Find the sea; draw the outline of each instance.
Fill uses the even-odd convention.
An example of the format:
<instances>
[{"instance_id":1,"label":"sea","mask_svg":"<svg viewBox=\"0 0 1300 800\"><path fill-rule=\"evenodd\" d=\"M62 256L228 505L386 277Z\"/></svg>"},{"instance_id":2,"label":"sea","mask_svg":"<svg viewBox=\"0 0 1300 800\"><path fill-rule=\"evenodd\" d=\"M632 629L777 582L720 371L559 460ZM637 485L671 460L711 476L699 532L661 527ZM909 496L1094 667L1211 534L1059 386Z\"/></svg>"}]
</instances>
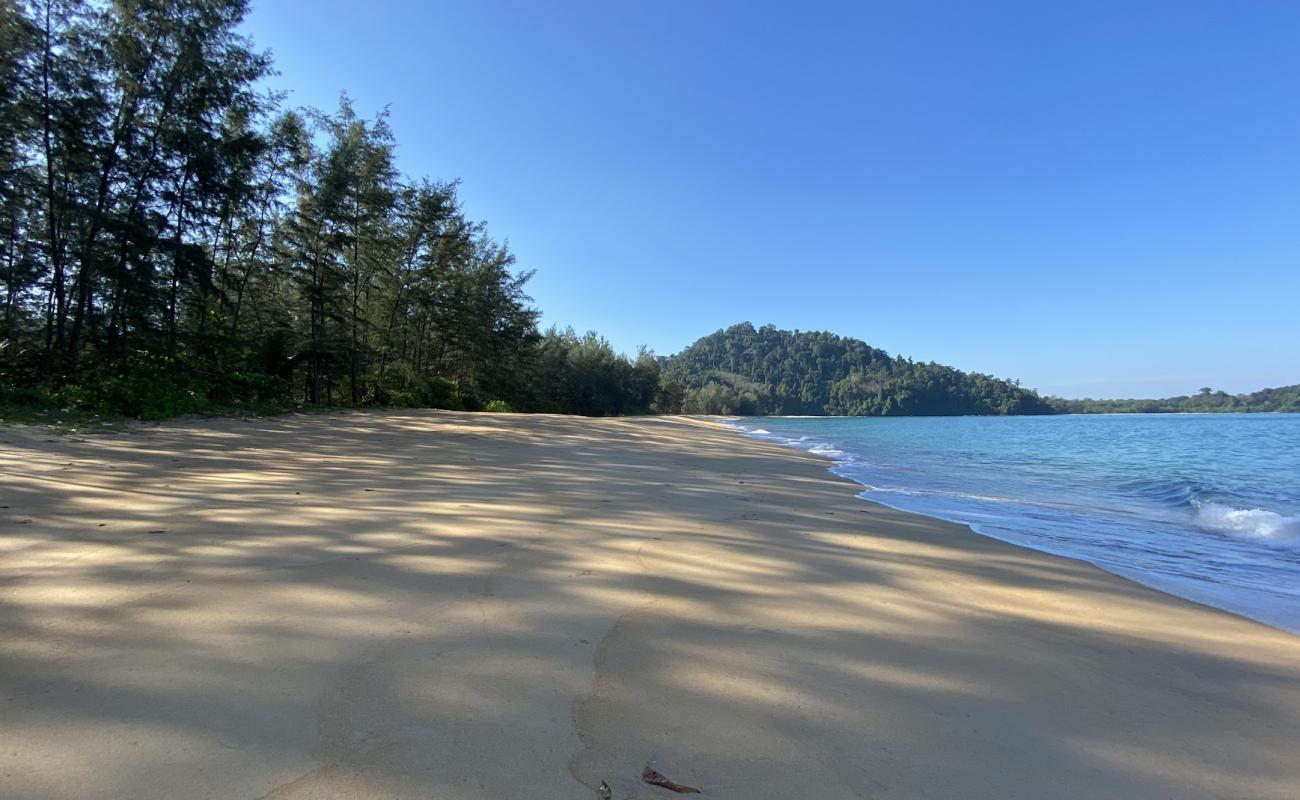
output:
<instances>
[{"instance_id":1,"label":"sea","mask_svg":"<svg viewBox=\"0 0 1300 800\"><path fill-rule=\"evenodd\" d=\"M725 418L724 422L747 436L782 443L834 459L833 471L862 485L861 498L903 510L967 525L976 533L1033 549L1090 562L1102 569L1174 595L1300 634L1300 414L1117 414L1028 417L797 417Z\"/></svg>"}]
</instances>

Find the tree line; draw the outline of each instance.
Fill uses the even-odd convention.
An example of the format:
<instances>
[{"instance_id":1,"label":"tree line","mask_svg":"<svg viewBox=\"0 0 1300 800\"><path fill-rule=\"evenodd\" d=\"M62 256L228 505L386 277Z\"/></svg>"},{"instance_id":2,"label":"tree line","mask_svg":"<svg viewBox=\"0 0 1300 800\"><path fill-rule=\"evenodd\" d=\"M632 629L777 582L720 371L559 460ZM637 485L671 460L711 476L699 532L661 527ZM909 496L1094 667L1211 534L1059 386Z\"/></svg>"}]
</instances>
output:
<instances>
[{"instance_id":1,"label":"tree line","mask_svg":"<svg viewBox=\"0 0 1300 800\"><path fill-rule=\"evenodd\" d=\"M263 88L272 61L237 30L248 8L244 0L124 0L105 2L0 0L0 268L4 303L0 323L0 401L48 403L151 418L241 403L515 408L576 413L643 413L656 409L660 361L647 352L624 358L596 334L538 330L538 314L525 290L531 273L519 270L507 246L466 215L457 198L457 182L401 176L386 113L363 118L345 95L334 111L283 108L281 95Z\"/></svg>"},{"instance_id":2,"label":"tree line","mask_svg":"<svg viewBox=\"0 0 1300 800\"><path fill-rule=\"evenodd\" d=\"M1109 400L1048 398L1058 413L1250 413L1255 412L1300 413L1300 384L1267 389L1245 394L1233 394L1203 386L1196 394L1158 399L1113 399Z\"/></svg>"},{"instance_id":3,"label":"tree line","mask_svg":"<svg viewBox=\"0 0 1300 800\"><path fill-rule=\"evenodd\" d=\"M508 247L463 210L456 181L402 175L395 161L396 141L385 111L366 118L344 95L333 110L285 107L282 94L266 87L273 62L238 31L247 10L246 0L0 0L0 406L55 407L148 418L230 407L365 406L514 409L595 415L655 413L886 415L925 414L1022 414L1106 410L1295 410L1296 386L1250 396L1205 395L1161 401L1048 401L1014 382L889 355L856 339L741 324L703 338L672 358L621 355L599 334L538 328L539 313L526 291L532 272L520 268Z\"/></svg>"}]
</instances>

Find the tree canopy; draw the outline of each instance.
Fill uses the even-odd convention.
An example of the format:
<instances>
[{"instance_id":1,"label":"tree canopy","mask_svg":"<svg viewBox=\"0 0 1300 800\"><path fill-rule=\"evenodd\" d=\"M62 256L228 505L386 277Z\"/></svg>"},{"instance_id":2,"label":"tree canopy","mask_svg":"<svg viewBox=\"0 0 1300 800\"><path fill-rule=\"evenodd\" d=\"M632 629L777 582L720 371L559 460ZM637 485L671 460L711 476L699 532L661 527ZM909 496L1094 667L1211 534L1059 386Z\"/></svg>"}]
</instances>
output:
<instances>
[{"instance_id":1,"label":"tree canopy","mask_svg":"<svg viewBox=\"0 0 1300 800\"><path fill-rule=\"evenodd\" d=\"M457 182L401 176L386 112L364 118L344 94L335 110L283 108L278 94L260 89L272 62L237 31L247 9L245 0L141 0L106 2L0 0L0 369L0 402L37 402L155 418L230 403L385 405L516 408L595 414L648 412L653 404L659 364L649 353L624 358L599 336L537 330L538 313L525 289L532 272L518 269L507 245L465 214L457 198Z\"/></svg>"}]
</instances>

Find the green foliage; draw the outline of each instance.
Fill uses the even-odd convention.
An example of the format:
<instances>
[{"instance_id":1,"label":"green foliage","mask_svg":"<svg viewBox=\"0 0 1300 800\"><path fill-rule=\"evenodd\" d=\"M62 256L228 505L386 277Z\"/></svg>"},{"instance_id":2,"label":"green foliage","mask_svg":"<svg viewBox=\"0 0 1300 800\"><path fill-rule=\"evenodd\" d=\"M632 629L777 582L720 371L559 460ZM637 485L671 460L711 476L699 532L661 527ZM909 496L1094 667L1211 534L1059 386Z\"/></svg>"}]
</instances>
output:
<instances>
[{"instance_id":1,"label":"green foliage","mask_svg":"<svg viewBox=\"0 0 1300 800\"><path fill-rule=\"evenodd\" d=\"M743 323L704 337L667 362L667 369L687 389L681 406L687 413L710 414L871 415L978 415L1051 413L1053 409L1033 392L1008 381L935 364L891 356L860 341L821 332L793 332Z\"/></svg>"},{"instance_id":2,"label":"green foliage","mask_svg":"<svg viewBox=\"0 0 1300 800\"><path fill-rule=\"evenodd\" d=\"M382 389L375 401L375 405L410 408L435 408L447 410L464 410L465 406L463 401L457 393L455 383L447 378L414 376L407 374L401 368L388 373L385 377L386 388Z\"/></svg>"},{"instance_id":3,"label":"green foliage","mask_svg":"<svg viewBox=\"0 0 1300 800\"><path fill-rule=\"evenodd\" d=\"M365 120L344 95L333 114L308 109L277 112L276 98L258 87L272 65L240 32L246 0L150 0L144 3L64 2L25 5L0 0L0 342L0 385L8 394L29 386L28 401L68 401L108 412L153 417L247 403L477 407L487 398L526 403L538 336L535 311L524 289L531 273L515 270L514 256L459 208L455 184L399 176L386 112Z\"/></svg>"},{"instance_id":4,"label":"green foliage","mask_svg":"<svg viewBox=\"0 0 1300 800\"><path fill-rule=\"evenodd\" d=\"M661 397L661 367L659 359L643 347L635 360L617 353L607 341L593 331L579 337L571 328L562 331L552 328L541 337L532 355L531 392L527 408L538 411L596 416L649 413Z\"/></svg>"},{"instance_id":5,"label":"green foliage","mask_svg":"<svg viewBox=\"0 0 1300 800\"><path fill-rule=\"evenodd\" d=\"M483 406L483 411L487 412L506 413L513 413L514 410L510 404L501 400L491 400Z\"/></svg>"},{"instance_id":6,"label":"green foliage","mask_svg":"<svg viewBox=\"0 0 1300 800\"><path fill-rule=\"evenodd\" d=\"M138 353L122 362L96 370L84 376L80 382L62 387L54 395L57 405L108 415L133 417L146 420L159 420L178 415L202 411L209 406L209 396L212 386L203 376L165 357L158 357L145 353Z\"/></svg>"},{"instance_id":7,"label":"green foliage","mask_svg":"<svg viewBox=\"0 0 1300 800\"><path fill-rule=\"evenodd\" d=\"M7 385L0 382L0 408L11 409L44 409L57 407L57 400L47 387L35 385ZM13 412L5 415L6 419L14 416Z\"/></svg>"},{"instance_id":8,"label":"green foliage","mask_svg":"<svg viewBox=\"0 0 1300 800\"><path fill-rule=\"evenodd\" d=\"M752 391L738 389L734 386L711 382L704 386L686 393L683 403L683 413L705 415L736 415L747 416L762 413L759 397Z\"/></svg>"},{"instance_id":9,"label":"green foliage","mask_svg":"<svg viewBox=\"0 0 1300 800\"><path fill-rule=\"evenodd\" d=\"M1264 389L1253 393L1234 395L1204 387L1195 395L1146 400L1140 399L1098 400L1090 399L1071 400L1055 397L1047 398L1058 413L1183 413L1262 412L1300 413L1300 384Z\"/></svg>"},{"instance_id":10,"label":"green foliage","mask_svg":"<svg viewBox=\"0 0 1300 800\"><path fill-rule=\"evenodd\" d=\"M683 412L686 395L686 390L677 377L670 372L661 369L650 410L657 414L679 414Z\"/></svg>"}]
</instances>

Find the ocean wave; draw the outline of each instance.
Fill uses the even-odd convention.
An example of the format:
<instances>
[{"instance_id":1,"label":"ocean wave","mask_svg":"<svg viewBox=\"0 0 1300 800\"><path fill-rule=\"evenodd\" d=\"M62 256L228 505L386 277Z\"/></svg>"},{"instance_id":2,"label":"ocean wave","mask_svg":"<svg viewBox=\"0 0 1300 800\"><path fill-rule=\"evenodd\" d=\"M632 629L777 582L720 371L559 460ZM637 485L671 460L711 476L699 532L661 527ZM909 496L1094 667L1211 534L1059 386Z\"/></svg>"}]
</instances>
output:
<instances>
[{"instance_id":1,"label":"ocean wave","mask_svg":"<svg viewBox=\"0 0 1300 800\"><path fill-rule=\"evenodd\" d=\"M846 477L867 488L869 492L860 495L864 499L875 500L874 493L897 495L913 498L932 501L936 508L950 508L954 502L979 503L983 511L995 507L1002 509L1006 507L1034 505L1047 510L1048 506L1005 496L975 494L934 488L926 489L888 485L875 485L854 469L841 467L832 470L836 474ZM1006 513L1022 513L1013 511L1008 508ZM936 512L940 518L946 518Z\"/></svg>"},{"instance_id":2,"label":"ocean wave","mask_svg":"<svg viewBox=\"0 0 1300 800\"><path fill-rule=\"evenodd\" d=\"M1289 516L1265 509L1252 509L1236 508L1215 502L1195 502L1196 512L1195 521L1198 526L1211 531L1262 542L1292 546L1300 546L1300 516Z\"/></svg>"},{"instance_id":3,"label":"ocean wave","mask_svg":"<svg viewBox=\"0 0 1300 800\"><path fill-rule=\"evenodd\" d=\"M812 439L807 436L792 437L775 434L762 427L750 427L731 420L719 418L718 421L723 423L749 437L762 439L797 448L811 453L836 459L845 458L848 454L839 448L829 443Z\"/></svg>"},{"instance_id":4,"label":"ocean wave","mask_svg":"<svg viewBox=\"0 0 1300 800\"><path fill-rule=\"evenodd\" d=\"M1177 480L1159 480L1145 479L1143 480L1131 480L1120 483L1117 488L1123 494L1170 507L1186 506L1195 502L1204 492L1203 487L1191 481Z\"/></svg>"},{"instance_id":5,"label":"ocean wave","mask_svg":"<svg viewBox=\"0 0 1300 800\"><path fill-rule=\"evenodd\" d=\"M828 444L824 444L818 443L807 448L808 452L819 455L831 457L837 457L845 455L843 451L835 447Z\"/></svg>"}]
</instances>

